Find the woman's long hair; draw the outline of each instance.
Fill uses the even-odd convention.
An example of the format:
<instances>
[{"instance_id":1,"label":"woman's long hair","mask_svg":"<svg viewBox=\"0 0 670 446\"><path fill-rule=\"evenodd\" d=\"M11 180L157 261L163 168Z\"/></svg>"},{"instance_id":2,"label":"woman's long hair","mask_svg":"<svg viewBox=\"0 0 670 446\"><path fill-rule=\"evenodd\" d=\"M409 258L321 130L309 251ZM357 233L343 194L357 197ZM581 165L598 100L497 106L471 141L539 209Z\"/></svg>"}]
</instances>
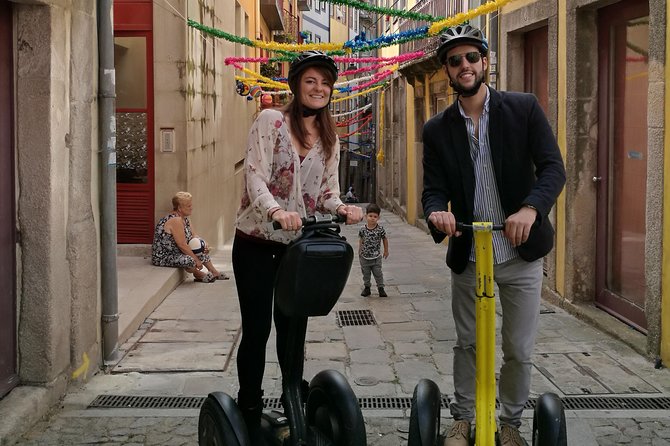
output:
<instances>
[{"instance_id":1,"label":"woman's long hair","mask_svg":"<svg viewBox=\"0 0 670 446\"><path fill-rule=\"evenodd\" d=\"M305 108L300 100L301 81L304 71L300 76L300 80L297 84L297 91L293 92L293 99L284 109L289 116L291 132L303 147L308 147L306 140L307 132L303 120L303 111ZM317 127L326 159L330 159L333 154L337 137L335 122L330 113L329 106L327 106L316 114L315 119ZM329 80L331 84L331 97L334 87L335 80L329 70L318 66L313 66L323 76Z\"/></svg>"}]
</instances>

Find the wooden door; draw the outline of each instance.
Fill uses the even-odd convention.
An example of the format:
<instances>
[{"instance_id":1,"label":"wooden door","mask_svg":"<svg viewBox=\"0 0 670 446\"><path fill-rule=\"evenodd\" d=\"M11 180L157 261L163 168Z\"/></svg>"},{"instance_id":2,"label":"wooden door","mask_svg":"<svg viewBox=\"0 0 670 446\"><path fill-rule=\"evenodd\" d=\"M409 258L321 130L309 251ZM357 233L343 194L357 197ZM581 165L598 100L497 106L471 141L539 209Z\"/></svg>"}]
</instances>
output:
<instances>
[{"instance_id":1,"label":"wooden door","mask_svg":"<svg viewBox=\"0 0 670 446\"><path fill-rule=\"evenodd\" d=\"M114 0L114 51L116 78L116 120L117 212L117 243L136 244L148 244L152 242L154 225L154 140L152 6L151 0Z\"/></svg>"},{"instance_id":2,"label":"wooden door","mask_svg":"<svg viewBox=\"0 0 670 446\"><path fill-rule=\"evenodd\" d=\"M13 93L12 20L11 2L0 2L0 252L4 253L0 257L0 399L19 383L16 371L16 290L15 273L16 269L15 252L15 217L13 119Z\"/></svg>"},{"instance_id":3,"label":"wooden door","mask_svg":"<svg viewBox=\"0 0 670 446\"><path fill-rule=\"evenodd\" d=\"M641 331L646 333L645 301L646 297L645 268L647 145L647 132L649 21L649 9L647 1L629 0L604 8L599 13L599 84L598 170L593 179L597 185L597 236L596 305Z\"/></svg>"}]
</instances>

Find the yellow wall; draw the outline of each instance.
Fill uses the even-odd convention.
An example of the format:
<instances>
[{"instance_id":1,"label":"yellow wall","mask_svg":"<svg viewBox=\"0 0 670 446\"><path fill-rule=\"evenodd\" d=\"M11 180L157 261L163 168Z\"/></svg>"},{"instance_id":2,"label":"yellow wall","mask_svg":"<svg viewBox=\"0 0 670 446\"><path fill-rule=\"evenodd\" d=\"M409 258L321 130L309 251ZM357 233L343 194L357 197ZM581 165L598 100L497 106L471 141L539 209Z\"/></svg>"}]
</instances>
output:
<instances>
[{"instance_id":1,"label":"yellow wall","mask_svg":"<svg viewBox=\"0 0 670 446\"><path fill-rule=\"evenodd\" d=\"M666 112L670 109L670 62L670 18L670 10L666 9L666 29L665 100L664 145L664 168L665 176L664 180L663 233L663 263L661 288L662 292L661 311L661 358L665 364L670 364L670 252L670 113Z\"/></svg>"},{"instance_id":2,"label":"yellow wall","mask_svg":"<svg viewBox=\"0 0 670 446\"><path fill-rule=\"evenodd\" d=\"M557 137L562 156L566 160L567 138L566 128L567 122L567 22L567 0L558 0L558 102ZM565 217L566 209L565 192L563 191L557 200L556 209L556 290L560 296L565 296Z\"/></svg>"},{"instance_id":3,"label":"yellow wall","mask_svg":"<svg viewBox=\"0 0 670 446\"><path fill-rule=\"evenodd\" d=\"M343 43L349 40L348 33L348 29L347 25L331 17L330 22L330 41L333 42ZM334 7L331 3L331 8Z\"/></svg>"}]
</instances>

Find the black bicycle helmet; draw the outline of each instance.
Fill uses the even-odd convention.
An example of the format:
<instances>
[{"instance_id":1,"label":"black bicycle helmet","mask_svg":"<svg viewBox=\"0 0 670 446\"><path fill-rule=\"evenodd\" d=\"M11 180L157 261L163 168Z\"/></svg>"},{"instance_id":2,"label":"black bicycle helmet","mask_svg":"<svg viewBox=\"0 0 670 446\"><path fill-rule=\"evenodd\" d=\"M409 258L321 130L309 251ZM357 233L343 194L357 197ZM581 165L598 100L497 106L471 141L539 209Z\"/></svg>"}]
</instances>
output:
<instances>
[{"instance_id":1,"label":"black bicycle helmet","mask_svg":"<svg viewBox=\"0 0 670 446\"><path fill-rule=\"evenodd\" d=\"M479 48L482 55L487 56L489 48L487 41L480 29L473 27L468 24L449 27L440 37L440 45L437 51L437 56L440 63L444 65L448 51L456 46L466 44L470 44Z\"/></svg>"},{"instance_id":2,"label":"black bicycle helmet","mask_svg":"<svg viewBox=\"0 0 670 446\"><path fill-rule=\"evenodd\" d=\"M296 91L297 84L300 78L300 74L309 67L316 66L320 66L325 68L333 75L333 79L336 80L338 76L338 69L336 64L333 59L324 52L315 50L301 52L298 57L291 62L288 75L288 84L290 89L294 92Z\"/></svg>"}]
</instances>

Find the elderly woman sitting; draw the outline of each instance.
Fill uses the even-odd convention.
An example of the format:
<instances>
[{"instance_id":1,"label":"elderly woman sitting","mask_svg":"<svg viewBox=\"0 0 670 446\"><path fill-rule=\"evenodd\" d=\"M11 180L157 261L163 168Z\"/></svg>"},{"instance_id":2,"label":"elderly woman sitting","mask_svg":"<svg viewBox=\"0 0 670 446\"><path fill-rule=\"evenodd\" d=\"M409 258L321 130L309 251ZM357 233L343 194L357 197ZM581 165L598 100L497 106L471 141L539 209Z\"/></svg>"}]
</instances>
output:
<instances>
[{"instance_id":1,"label":"elderly woman sitting","mask_svg":"<svg viewBox=\"0 0 670 446\"><path fill-rule=\"evenodd\" d=\"M203 251L196 254L189 245L192 239L198 238L190 223L189 217L192 212L192 195L187 192L179 192L172 198L173 212L162 218L156 226L152 248L152 264L157 266L182 268L186 271L193 274L196 282L210 283L216 280L225 280L229 278L224 273L220 273L214 266L209 256L209 247L205 244ZM200 271L205 266L208 272Z\"/></svg>"}]
</instances>

